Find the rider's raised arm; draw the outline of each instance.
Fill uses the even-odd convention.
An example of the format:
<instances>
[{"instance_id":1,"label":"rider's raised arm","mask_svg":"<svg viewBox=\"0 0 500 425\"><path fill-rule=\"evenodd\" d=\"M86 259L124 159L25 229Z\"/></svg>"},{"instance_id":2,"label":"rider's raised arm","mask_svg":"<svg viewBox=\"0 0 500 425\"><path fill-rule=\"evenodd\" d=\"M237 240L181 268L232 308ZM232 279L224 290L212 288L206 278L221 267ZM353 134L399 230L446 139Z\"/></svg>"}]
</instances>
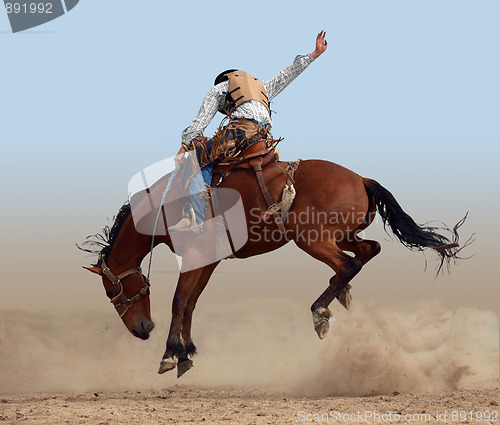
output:
<instances>
[{"instance_id":1,"label":"rider's raised arm","mask_svg":"<svg viewBox=\"0 0 500 425\"><path fill-rule=\"evenodd\" d=\"M269 100L272 100L306 69L314 60L311 55L297 55L292 65L290 65L281 70L275 77L263 83Z\"/></svg>"},{"instance_id":2,"label":"rider's raised arm","mask_svg":"<svg viewBox=\"0 0 500 425\"><path fill-rule=\"evenodd\" d=\"M225 99L225 95L228 89L229 83L226 81L215 86L210 90L203 101L198 113L192 122L182 133L182 142L188 146L190 146L193 139L201 135L218 111L223 107Z\"/></svg>"},{"instance_id":3,"label":"rider's raised arm","mask_svg":"<svg viewBox=\"0 0 500 425\"><path fill-rule=\"evenodd\" d=\"M271 100L275 97L296 78L317 58L327 49L327 43L325 39L326 33L325 31L321 31L316 38L316 48L311 54L305 55L298 55L295 59L292 65L283 68L275 77L263 83L266 90L269 100Z\"/></svg>"},{"instance_id":4,"label":"rider's raised arm","mask_svg":"<svg viewBox=\"0 0 500 425\"><path fill-rule=\"evenodd\" d=\"M328 45L326 39L325 40L326 35L326 31L322 30L318 34L316 38L316 44L315 49L311 54L311 56L315 59L317 58L326 51Z\"/></svg>"}]
</instances>

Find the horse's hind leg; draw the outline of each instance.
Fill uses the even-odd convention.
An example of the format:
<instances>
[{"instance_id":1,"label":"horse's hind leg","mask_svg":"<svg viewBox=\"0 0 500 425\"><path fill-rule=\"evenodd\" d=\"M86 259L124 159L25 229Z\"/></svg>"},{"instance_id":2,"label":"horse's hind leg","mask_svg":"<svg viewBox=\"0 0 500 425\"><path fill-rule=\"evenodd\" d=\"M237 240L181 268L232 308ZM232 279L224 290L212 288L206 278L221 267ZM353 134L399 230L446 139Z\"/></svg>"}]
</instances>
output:
<instances>
[{"instance_id":1,"label":"horse's hind leg","mask_svg":"<svg viewBox=\"0 0 500 425\"><path fill-rule=\"evenodd\" d=\"M364 265L380 252L381 248L379 243L377 241L369 240L364 240L358 237L358 234L372 223L376 214L376 205L373 197L369 197L369 204L368 211L365 216L363 221L356 229L356 230L341 240L337 241L338 247L345 251L352 252L357 259ZM337 296L338 301L347 309L349 309L352 299L350 292L351 285L347 284Z\"/></svg>"},{"instance_id":2,"label":"horse's hind leg","mask_svg":"<svg viewBox=\"0 0 500 425\"><path fill-rule=\"evenodd\" d=\"M328 308L329 304L336 298L351 280L361 269L363 264L358 258L347 255L337 244L335 240L320 241L311 243L297 243L298 246L313 257L323 262L328 265L337 273L330 279L329 286L311 306L311 310L313 314L313 319L314 327L320 339L324 338L328 332L331 313Z\"/></svg>"},{"instance_id":3,"label":"horse's hind leg","mask_svg":"<svg viewBox=\"0 0 500 425\"><path fill-rule=\"evenodd\" d=\"M357 259L361 261L362 265L364 265L379 253L381 249L380 244L376 241L358 239L354 241L340 241L336 244L343 250L352 252ZM352 299L350 293L351 286L348 283L344 288L337 296L338 301L347 309L349 309Z\"/></svg>"}]
</instances>

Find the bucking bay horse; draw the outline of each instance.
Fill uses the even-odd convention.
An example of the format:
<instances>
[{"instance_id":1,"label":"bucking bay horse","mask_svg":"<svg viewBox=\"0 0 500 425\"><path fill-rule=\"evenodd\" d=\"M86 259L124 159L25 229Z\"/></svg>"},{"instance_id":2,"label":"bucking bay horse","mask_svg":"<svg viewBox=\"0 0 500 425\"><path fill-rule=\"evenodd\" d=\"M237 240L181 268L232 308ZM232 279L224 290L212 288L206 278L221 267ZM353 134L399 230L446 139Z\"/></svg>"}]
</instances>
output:
<instances>
[{"instance_id":1,"label":"bucking bay horse","mask_svg":"<svg viewBox=\"0 0 500 425\"><path fill-rule=\"evenodd\" d=\"M409 249L419 251L428 249L437 254L440 269L458 258L458 229L465 219L460 220L453 229L418 224L403 210L390 192L374 180L363 177L339 165L321 160L303 160L298 166L293 177L296 195L284 225L286 232L280 232L275 221L267 219L257 220L249 211L266 211L269 206L264 198L253 170L236 170L228 175L219 186L238 190L246 213L245 217L250 236L244 245L232 254L237 258L247 258L275 250L292 240L301 249L316 259L328 265L335 272L326 289L311 306L314 328L321 340L327 335L331 313L328 307L335 298L347 309L351 303L350 282L359 273L363 266L381 251L378 241L362 239L358 234L372 223L377 212L398 240ZM93 247L89 251L98 254L98 261L87 269L101 276L105 290L127 328L136 337L146 340L154 327L150 312L149 283L139 266L153 246L164 243L174 250L171 237L167 232L153 237L137 232L128 202L120 210L111 228L105 227L104 234L87 240ZM194 269L180 272L172 304L172 318L165 351L160 364L159 374L177 367L179 377L193 366L191 358L197 351L191 337L192 316L198 299L221 260ZM289 163L273 161L262 169L272 199L280 199L287 177L282 171ZM157 185L155 196L160 197L166 186Z\"/></svg>"}]
</instances>

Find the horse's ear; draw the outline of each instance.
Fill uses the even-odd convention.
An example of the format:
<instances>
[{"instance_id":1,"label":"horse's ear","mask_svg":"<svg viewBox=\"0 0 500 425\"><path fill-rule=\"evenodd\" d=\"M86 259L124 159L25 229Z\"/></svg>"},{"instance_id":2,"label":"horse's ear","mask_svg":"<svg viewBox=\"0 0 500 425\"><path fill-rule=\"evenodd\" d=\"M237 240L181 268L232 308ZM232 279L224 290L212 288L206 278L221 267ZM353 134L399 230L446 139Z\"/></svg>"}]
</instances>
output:
<instances>
[{"instance_id":1,"label":"horse's ear","mask_svg":"<svg viewBox=\"0 0 500 425\"><path fill-rule=\"evenodd\" d=\"M86 269L93 273L95 273L99 275L102 275L102 269L99 265L95 265L95 264L88 267L82 266Z\"/></svg>"}]
</instances>

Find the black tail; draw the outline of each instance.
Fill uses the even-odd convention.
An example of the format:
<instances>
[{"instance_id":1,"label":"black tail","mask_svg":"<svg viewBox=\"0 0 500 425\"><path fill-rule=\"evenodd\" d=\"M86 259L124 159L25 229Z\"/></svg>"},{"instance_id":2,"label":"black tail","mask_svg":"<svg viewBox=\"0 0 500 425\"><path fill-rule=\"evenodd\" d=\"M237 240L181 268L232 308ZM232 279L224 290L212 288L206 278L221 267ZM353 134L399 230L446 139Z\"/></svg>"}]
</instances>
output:
<instances>
[{"instance_id":1,"label":"black tail","mask_svg":"<svg viewBox=\"0 0 500 425\"><path fill-rule=\"evenodd\" d=\"M465 222L467 215L462 219L451 229L445 226L439 227L418 225L407 213L405 213L392 194L377 182L370 179L362 178L368 195L373 197L378 211L384 223L385 228L388 224L393 233L401 243L411 250L423 251L424 248L430 248L437 254L440 262L438 269L438 274L445 263L449 273L451 260L455 261L459 259L458 253L466 246L472 242L472 236L460 249L458 243L459 239L458 230L461 225ZM440 230L451 234L450 239L437 232Z\"/></svg>"}]
</instances>

